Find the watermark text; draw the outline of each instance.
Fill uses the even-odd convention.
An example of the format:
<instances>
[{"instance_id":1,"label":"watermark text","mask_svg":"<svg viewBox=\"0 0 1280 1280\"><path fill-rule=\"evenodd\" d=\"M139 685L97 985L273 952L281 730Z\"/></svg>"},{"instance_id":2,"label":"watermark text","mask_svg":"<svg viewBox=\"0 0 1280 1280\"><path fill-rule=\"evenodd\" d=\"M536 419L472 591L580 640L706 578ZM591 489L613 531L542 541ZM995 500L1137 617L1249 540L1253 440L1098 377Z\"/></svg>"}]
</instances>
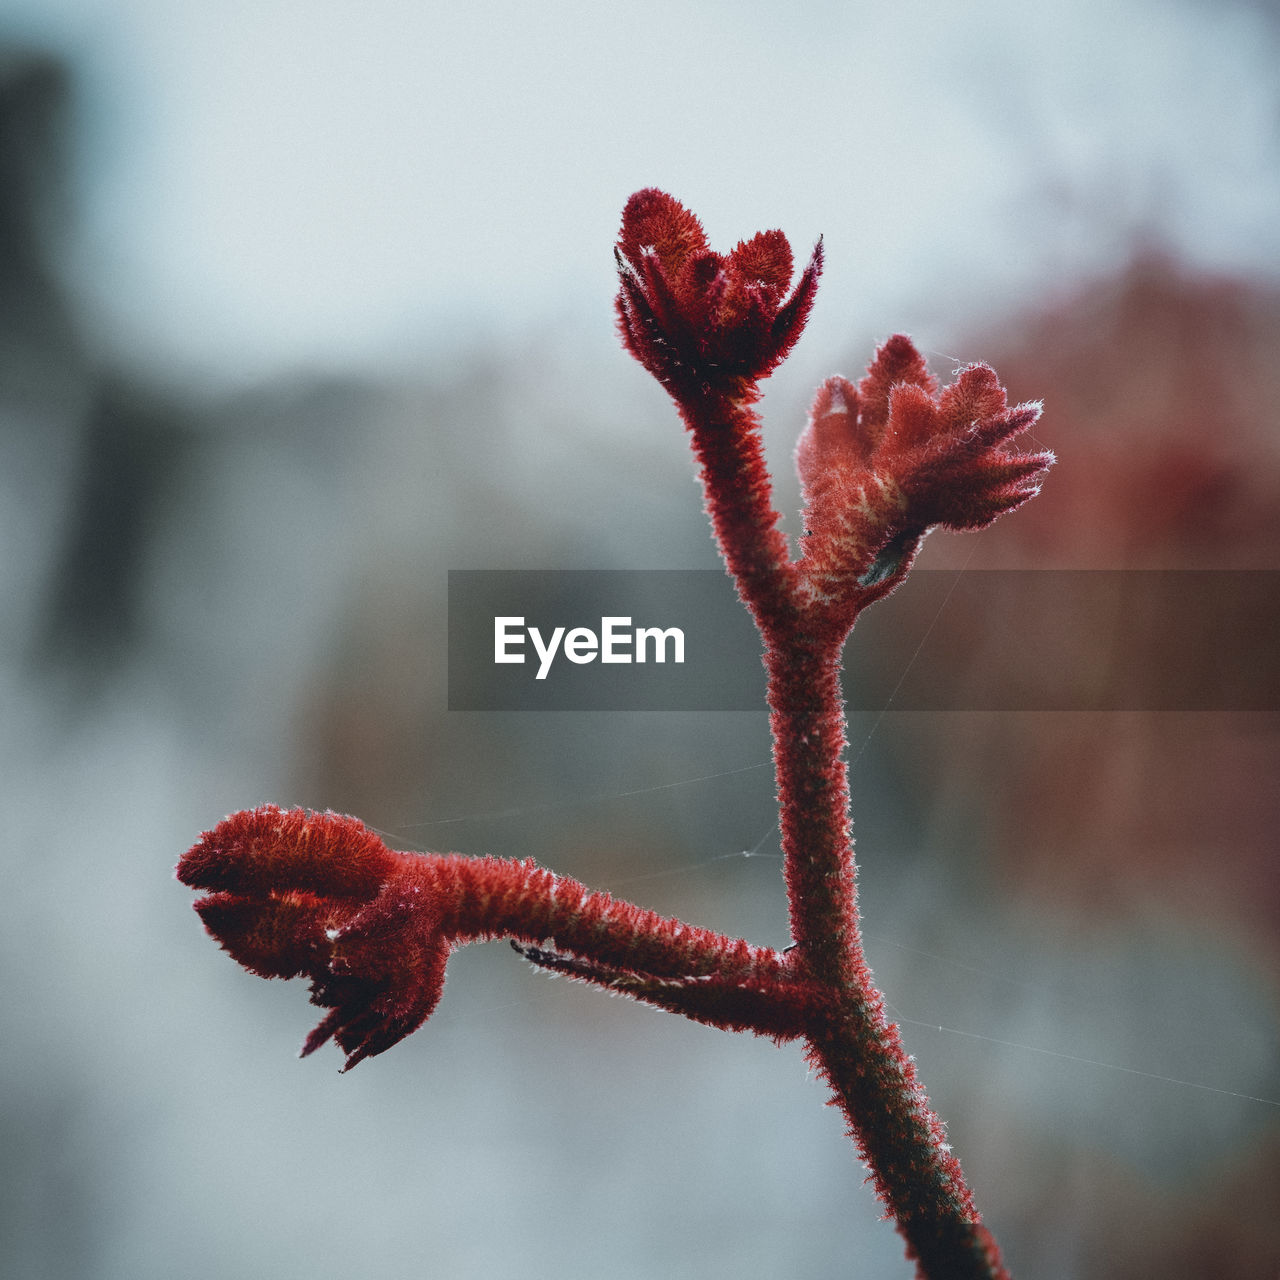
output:
<instances>
[{"instance_id":1,"label":"watermark text","mask_svg":"<svg viewBox=\"0 0 1280 1280\"><path fill-rule=\"evenodd\" d=\"M633 627L631 616L602 616L599 632L583 626L571 627L555 626L548 637L536 626L525 626L525 616L494 616L494 663L499 664L523 664L526 660L524 645L527 634L539 662L536 680L546 679L559 651L571 662L581 665L598 660L606 664L645 663L652 650L652 661L667 663L669 643L674 663L683 664L685 660L685 634L680 627Z\"/></svg>"}]
</instances>

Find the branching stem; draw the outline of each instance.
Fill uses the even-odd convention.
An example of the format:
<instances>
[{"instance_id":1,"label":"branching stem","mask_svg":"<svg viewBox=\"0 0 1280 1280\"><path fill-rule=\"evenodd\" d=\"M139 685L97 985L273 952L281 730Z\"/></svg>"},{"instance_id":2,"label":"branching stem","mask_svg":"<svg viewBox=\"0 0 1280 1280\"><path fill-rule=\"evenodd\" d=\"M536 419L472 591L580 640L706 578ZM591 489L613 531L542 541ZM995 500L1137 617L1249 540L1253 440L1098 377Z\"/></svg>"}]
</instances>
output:
<instances>
[{"instance_id":1,"label":"branching stem","mask_svg":"<svg viewBox=\"0 0 1280 1280\"><path fill-rule=\"evenodd\" d=\"M727 567L764 638L781 833L796 970L823 996L810 1006L805 1022L810 1059L828 1081L879 1194L896 1221L924 1280L1008 1280L991 1235L981 1224L960 1167L884 1006L864 957L859 930L855 866L849 807L846 725L840 680L843 645L858 608L837 611L801 594L798 564L792 561L773 501L756 415L746 404L680 400L681 415L691 430L714 532Z\"/></svg>"},{"instance_id":2,"label":"branching stem","mask_svg":"<svg viewBox=\"0 0 1280 1280\"><path fill-rule=\"evenodd\" d=\"M697 218L670 196L650 187L628 200L617 250L619 327L625 345L670 393L691 433L713 529L726 564L763 637L792 945L784 954L666 918L521 860L394 852L356 818L266 805L233 814L203 835L178 864L179 880L208 894L195 904L207 929L238 962L261 977L310 977L313 1003L329 1011L304 1043L308 1054L332 1038L347 1055L346 1068L386 1050L422 1025L440 1000L450 951L468 941L506 936L534 964L717 1027L807 1042L810 1060L828 1082L882 1201L899 1226L920 1280L1009 1280L1005 1269L865 962L860 940L840 673L843 645L861 609L898 585L929 528L978 529L1032 497L1054 457L1019 452L1009 444L1040 415L1038 403L1010 407L992 369L971 364L941 391L910 339L898 334L884 343L858 386L836 376L822 385L797 450L807 524L804 556L793 562L775 507L755 410L760 383L792 349L810 311L823 262L820 242L788 295L794 259L781 231L761 232L725 256L711 252Z\"/></svg>"}]
</instances>

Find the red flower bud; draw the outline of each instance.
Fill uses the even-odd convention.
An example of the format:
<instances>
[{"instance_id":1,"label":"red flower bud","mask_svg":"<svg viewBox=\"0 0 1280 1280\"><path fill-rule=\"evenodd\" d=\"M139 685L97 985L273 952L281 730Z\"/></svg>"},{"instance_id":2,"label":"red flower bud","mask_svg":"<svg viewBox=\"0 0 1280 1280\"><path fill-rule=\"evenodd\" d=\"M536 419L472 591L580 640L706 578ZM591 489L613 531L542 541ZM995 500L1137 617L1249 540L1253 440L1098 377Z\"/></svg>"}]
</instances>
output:
<instances>
[{"instance_id":1,"label":"red flower bud","mask_svg":"<svg viewBox=\"0 0 1280 1280\"><path fill-rule=\"evenodd\" d=\"M310 977L313 1003L331 1011L304 1042L304 1057L332 1038L348 1056L345 1069L387 1049L419 1027L432 1012L442 992L450 942L441 930L439 905L421 860L391 851L357 819L330 813L316 814L269 805L231 815L210 831L180 860L176 875L187 886L215 891L194 904L210 934L243 966L262 977Z\"/></svg>"},{"instance_id":2,"label":"red flower bud","mask_svg":"<svg viewBox=\"0 0 1280 1280\"><path fill-rule=\"evenodd\" d=\"M650 187L633 194L625 207L616 253L621 288L616 302L624 345L680 402L718 395L739 401L755 399L755 382L768 375L795 345L811 310L823 259L820 240L789 298L785 295L793 272L792 250L782 231L759 232L724 256L710 250L699 219L672 197Z\"/></svg>"},{"instance_id":3,"label":"red flower bud","mask_svg":"<svg viewBox=\"0 0 1280 1280\"><path fill-rule=\"evenodd\" d=\"M939 525L958 530L982 528L1034 495L1054 458L1051 452L1021 453L1008 442L1038 420L1041 406L1036 402L1010 407L993 369L983 364L968 365L942 393L912 342L901 334L884 343L857 388L841 377L831 378L820 389L797 449L797 464L806 499L807 540L802 568L811 591L821 597L857 600L859 605L886 593L904 576L926 532Z\"/></svg>"}]
</instances>

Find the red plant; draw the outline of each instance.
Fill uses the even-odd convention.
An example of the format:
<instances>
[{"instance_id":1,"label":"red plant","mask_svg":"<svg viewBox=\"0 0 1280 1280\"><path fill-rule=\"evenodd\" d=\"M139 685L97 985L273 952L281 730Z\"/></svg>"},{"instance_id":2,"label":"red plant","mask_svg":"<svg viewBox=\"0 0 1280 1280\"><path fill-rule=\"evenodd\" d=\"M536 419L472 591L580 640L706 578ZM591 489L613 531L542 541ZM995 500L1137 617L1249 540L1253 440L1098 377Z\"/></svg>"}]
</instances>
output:
<instances>
[{"instance_id":1,"label":"red plant","mask_svg":"<svg viewBox=\"0 0 1280 1280\"><path fill-rule=\"evenodd\" d=\"M313 1003L330 1010L304 1044L305 1055L332 1037L347 1055L346 1068L387 1049L426 1021L441 996L450 949L467 941L507 936L529 961L717 1027L807 1042L809 1058L831 1087L878 1193L903 1235L920 1277L1001 1277L1007 1275L865 963L859 935L839 673L843 644L860 610L898 585L931 527L980 528L1033 495L1053 455L1018 452L1007 443L1039 417L1039 405L1009 406L993 371L973 364L940 392L909 338L890 337L857 387L836 377L820 389L797 455L807 501L804 555L795 562L777 523L754 410L759 384L795 344L811 309L822 264L820 243L790 294L793 254L781 231L762 232L724 256L710 251L698 220L669 195L647 188L626 203L618 246L620 326L625 346L666 387L691 433L719 549L763 637L793 946L781 953L658 916L523 861L393 852L355 818L265 807L232 815L203 836L177 867L182 883L209 893L195 905L209 931L238 962L263 977L309 976Z\"/></svg>"}]
</instances>

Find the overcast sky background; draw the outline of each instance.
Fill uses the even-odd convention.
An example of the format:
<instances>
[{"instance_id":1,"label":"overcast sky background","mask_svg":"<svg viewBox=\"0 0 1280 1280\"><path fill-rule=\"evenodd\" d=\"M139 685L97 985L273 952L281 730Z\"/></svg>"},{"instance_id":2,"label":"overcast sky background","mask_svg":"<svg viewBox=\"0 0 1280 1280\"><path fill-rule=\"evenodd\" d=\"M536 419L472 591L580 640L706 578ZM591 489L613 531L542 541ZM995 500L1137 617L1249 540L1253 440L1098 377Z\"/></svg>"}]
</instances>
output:
<instances>
[{"instance_id":1,"label":"overcast sky background","mask_svg":"<svg viewBox=\"0 0 1280 1280\"><path fill-rule=\"evenodd\" d=\"M887 6L819 0L521 4L513 0L478 0L466 6L401 0L229 0L186 6L166 0L3 0L0 22L10 35L59 50L78 70L76 205L64 261L89 299L104 345L165 376L223 385L276 372L419 364L486 337L518 338L553 321L604 347L613 285L608 250L625 196L640 185L663 185L695 209L720 248L761 227L782 226L799 252L825 234L829 268L809 342L837 348L855 327L887 331L912 307L993 311L1054 281L1106 268L1144 234L1199 262L1274 273L1280 258L1277 45L1274 25L1259 7L1100 0L1032 8L1016 0Z\"/></svg>"}]
</instances>

